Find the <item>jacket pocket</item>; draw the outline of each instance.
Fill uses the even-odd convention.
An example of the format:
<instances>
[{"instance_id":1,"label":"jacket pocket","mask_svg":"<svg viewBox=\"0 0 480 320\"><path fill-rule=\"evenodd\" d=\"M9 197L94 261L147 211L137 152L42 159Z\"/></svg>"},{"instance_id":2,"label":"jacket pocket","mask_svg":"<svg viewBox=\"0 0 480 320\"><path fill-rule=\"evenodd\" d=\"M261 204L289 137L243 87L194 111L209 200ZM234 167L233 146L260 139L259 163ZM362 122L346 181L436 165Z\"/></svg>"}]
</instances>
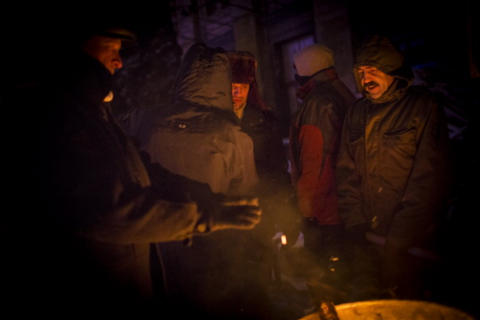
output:
<instances>
[{"instance_id":1,"label":"jacket pocket","mask_svg":"<svg viewBox=\"0 0 480 320\"><path fill-rule=\"evenodd\" d=\"M395 148L396 146L409 145L415 146L415 133L416 127L408 127L402 128L395 129L388 131L383 134L383 143L384 147L391 148Z\"/></svg>"},{"instance_id":2,"label":"jacket pocket","mask_svg":"<svg viewBox=\"0 0 480 320\"><path fill-rule=\"evenodd\" d=\"M416 128L414 127L405 127L388 131L383 134L381 162L381 166L387 171L398 171L397 173L401 175L406 174L410 170L414 159L417 147L416 146L415 134ZM394 173L392 172L388 175L394 175ZM392 168L396 168L396 170L392 170Z\"/></svg>"}]
</instances>

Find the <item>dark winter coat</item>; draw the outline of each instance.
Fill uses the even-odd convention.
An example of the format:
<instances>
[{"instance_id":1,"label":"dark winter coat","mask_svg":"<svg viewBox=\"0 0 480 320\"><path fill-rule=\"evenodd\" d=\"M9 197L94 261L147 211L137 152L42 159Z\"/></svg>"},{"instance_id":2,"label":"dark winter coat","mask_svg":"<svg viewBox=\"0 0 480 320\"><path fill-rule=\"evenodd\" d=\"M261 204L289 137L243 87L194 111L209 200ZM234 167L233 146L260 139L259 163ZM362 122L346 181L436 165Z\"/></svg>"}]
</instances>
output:
<instances>
[{"instance_id":1,"label":"dark winter coat","mask_svg":"<svg viewBox=\"0 0 480 320\"><path fill-rule=\"evenodd\" d=\"M35 106L30 118L26 112L23 118L34 135L16 145L12 163L26 159L11 185L17 202L12 200L2 203L3 217L11 223L7 237L12 243L13 258L9 261L16 272L23 272L16 279L15 288L23 291L21 297L10 291L9 296L21 299L30 308L37 302L49 308L49 314L57 310L75 310L88 312L117 311L120 305L126 313L132 307L147 306L153 297L150 267L150 243L185 239L194 234L200 215L194 202L171 202L161 199L157 191L152 189L149 175L135 146L114 120L107 105L101 103L111 88L112 75L96 60L82 53L67 69L61 77L27 89L17 96L9 107L19 112ZM22 216L16 209L22 202Z\"/></svg>"},{"instance_id":2,"label":"dark winter coat","mask_svg":"<svg viewBox=\"0 0 480 320\"><path fill-rule=\"evenodd\" d=\"M187 53L178 73L171 104L157 109L156 114L147 116L152 122L151 129L146 133L141 133L139 137L142 149L149 153L153 162L157 162L170 171L210 185L213 191L233 195L244 195L252 192L258 180L253 159L253 145L249 136L240 130L240 125L233 111L231 96L231 83L228 63L225 54L212 52L205 49L197 49Z\"/></svg>"},{"instance_id":3,"label":"dark winter coat","mask_svg":"<svg viewBox=\"0 0 480 320\"><path fill-rule=\"evenodd\" d=\"M150 154L152 160L173 172L209 184L213 191L233 195L254 194L258 179L255 167L252 141L246 133L241 131L240 123L233 111L231 92L231 79L229 61L223 49L208 48L203 44L194 44L184 56L176 78L172 100L169 105L135 111L131 118L130 131L137 137L142 148ZM163 257L168 295L171 300L171 306L185 317L199 315L203 312L209 316L239 314L246 305L242 302L245 298L244 285L246 281L246 262L244 258L244 239L250 231L222 230L213 233L207 237L196 237L189 246L179 243L167 243L157 245Z\"/></svg>"},{"instance_id":4,"label":"dark winter coat","mask_svg":"<svg viewBox=\"0 0 480 320\"><path fill-rule=\"evenodd\" d=\"M374 41L366 45L359 54L355 66L373 66L392 76L396 79L386 93L374 100L367 96L359 100L346 116L336 171L339 199L340 214L348 229L355 226L365 225L367 229L375 234L385 237L388 243L400 248L408 249L413 246L425 246L432 234L448 199L449 179L450 169L449 162L448 133L445 114L441 106L430 94L411 86L414 74L403 62L403 57L393 50L389 44ZM354 68L358 88L362 90L359 76Z\"/></svg>"},{"instance_id":5,"label":"dark winter coat","mask_svg":"<svg viewBox=\"0 0 480 320\"><path fill-rule=\"evenodd\" d=\"M342 221L338 213L338 204L334 171L341 131L345 114L355 100L354 96L339 78L334 67L318 73L298 90L297 94L303 101L299 109L293 116L290 134L290 152L292 171L292 179L295 186L298 203L302 216L308 218L315 217L320 225L328 225L341 224Z\"/></svg>"},{"instance_id":6,"label":"dark winter coat","mask_svg":"<svg viewBox=\"0 0 480 320\"><path fill-rule=\"evenodd\" d=\"M293 228L293 225L298 217L298 210L296 205L294 191L288 171L288 164L286 151L283 142L278 126L278 121L274 112L266 107L263 108L255 106L251 103L247 102L241 119L242 129L252 138L254 149L255 164L260 181L257 189L262 207L262 221L252 233L263 232L270 243L273 236L279 231L286 231ZM297 239L288 239L294 241Z\"/></svg>"}]
</instances>

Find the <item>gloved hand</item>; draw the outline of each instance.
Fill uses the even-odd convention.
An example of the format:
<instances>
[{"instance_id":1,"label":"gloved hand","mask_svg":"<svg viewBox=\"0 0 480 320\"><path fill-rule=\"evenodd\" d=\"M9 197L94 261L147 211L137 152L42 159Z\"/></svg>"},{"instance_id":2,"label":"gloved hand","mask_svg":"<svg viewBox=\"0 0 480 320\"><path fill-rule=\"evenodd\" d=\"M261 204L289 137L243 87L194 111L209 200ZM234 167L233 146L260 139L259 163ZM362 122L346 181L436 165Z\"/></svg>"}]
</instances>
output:
<instances>
[{"instance_id":1,"label":"gloved hand","mask_svg":"<svg viewBox=\"0 0 480 320\"><path fill-rule=\"evenodd\" d=\"M210 214L208 223L210 231L214 231L226 229L252 230L261 220L262 211L259 205L259 201L257 197L250 197L244 196L230 197L226 196L219 202L219 207Z\"/></svg>"}]
</instances>

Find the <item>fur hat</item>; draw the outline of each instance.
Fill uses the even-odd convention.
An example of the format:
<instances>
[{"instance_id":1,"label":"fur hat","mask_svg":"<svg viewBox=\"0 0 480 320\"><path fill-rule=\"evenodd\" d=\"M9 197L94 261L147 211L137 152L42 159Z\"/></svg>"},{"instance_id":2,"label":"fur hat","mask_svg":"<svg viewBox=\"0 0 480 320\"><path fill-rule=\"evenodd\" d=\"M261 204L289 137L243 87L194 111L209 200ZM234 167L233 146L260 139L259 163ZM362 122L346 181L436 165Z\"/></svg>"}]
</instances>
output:
<instances>
[{"instance_id":1,"label":"fur hat","mask_svg":"<svg viewBox=\"0 0 480 320\"><path fill-rule=\"evenodd\" d=\"M232 83L241 83L252 84L256 79L255 75L256 73L257 63L254 56L250 52L246 51L231 51L227 53L229 58L231 67L232 75Z\"/></svg>"},{"instance_id":2,"label":"fur hat","mask_svg":"<svg viewBox=\"0 0 480 320\"><path fill-rule=\"evenodd\" d=\"M312 75L321 70L329 68L334 66L334 62L333 53L331 49L324 45L316 44L312 44L298 51L294 57L294 62L297 73L300 76L308 76Z\"/></svg>"}]
</instances>

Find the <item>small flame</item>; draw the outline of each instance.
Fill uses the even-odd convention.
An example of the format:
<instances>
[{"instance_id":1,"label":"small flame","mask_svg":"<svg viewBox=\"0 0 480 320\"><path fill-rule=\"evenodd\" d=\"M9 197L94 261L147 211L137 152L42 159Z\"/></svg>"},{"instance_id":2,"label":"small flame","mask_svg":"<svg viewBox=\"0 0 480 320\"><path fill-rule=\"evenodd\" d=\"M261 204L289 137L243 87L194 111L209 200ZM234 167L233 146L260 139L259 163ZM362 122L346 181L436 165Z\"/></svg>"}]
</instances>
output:
<instances>
[{"instance_id":1,"label":"small flame","mask_svg":"<svg viewBox=\"0 0 480 320\"><path fill-rule=\"evenodd\" d=\"M281 237L281 241L282 245L286 245L287 243L287 239L285 235L282 235Z\"/></svg>"}]
</instances>

